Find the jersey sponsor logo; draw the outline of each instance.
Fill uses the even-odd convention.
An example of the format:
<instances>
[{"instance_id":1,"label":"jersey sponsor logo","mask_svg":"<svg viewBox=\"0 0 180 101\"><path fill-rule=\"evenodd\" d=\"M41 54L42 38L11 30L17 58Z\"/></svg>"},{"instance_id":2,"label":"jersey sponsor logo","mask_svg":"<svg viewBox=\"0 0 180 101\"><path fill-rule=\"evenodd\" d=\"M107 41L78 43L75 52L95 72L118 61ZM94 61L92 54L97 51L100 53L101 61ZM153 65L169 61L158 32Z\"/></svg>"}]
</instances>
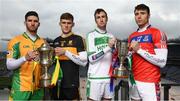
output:
<instances>
[{"instance_id":1,"label":"jersey sponsor logo","mask_svg":"<svg viewBox=\"0 0 180 101\"><path fill-rule=\"evenodd\" d=\"M93 56L92 55L92 60L95 60L105 54L104 53L102 50L101 52Z\"/></svg>"},{"instance_id":2,"label":"jersey sponsor logo","mask_svg":"<svg viewBox=\"0 0 180 101\"><path fill-rule=\"evenodd\" d=\"M142 35L133 37L131 40L131 42L136 41L140 42L141 43L152 43L153 42L152 39L152 34L145 34L147 35Z\"/></svg>"},{"instance_id":3,"label":"jersey sponsor logo","mask_svg":"<svg viewBox=\"0 0 180 101\"><path fill-rule=\"evenodd\" d=\"M97 49L97 51L101 51L102 50L108 46L107 44L103 44L105 45L100 45L96 47Z\"/></svg>"},{"instance_id":4,"label":"jersey sponsor logo","mask_svg":"<svg viewBox=\"0 0 180 101\"><path fill-rule=\"evenodd\" d=\"M95 38L95 42L96 50L99 51L100 51L107 47L108 42L109 38L110 37L105 36L103 37L101 37Z\"/></svg>"},{"instance_id":5,"label":"jersey sponsor logo","mask_svg":"<svg viewBox=\"0 0 180 101\"><path fill-rule=\"evenodd\" d=\"M66 41L60 41L60 46L63 47L64 47Z\"/></svg>"},{"instance_id":6,"label":"jersey sponsor logo","mask_svg":"<svg viewBox=\"0 0 180 101\"><path fill-rule=\"evenodd\" d=\"M72 46L73 45L73 41L71 40L69 40L67 46Z\"/></svg>"},{"instance_id":7,"label":"jersey sponsor logo","mask_svg":"<svg viewBox=\"0 0 180 101\"><path fill-rule=\"evenodd\" d=\"M95 38L95 46L108 43L109 37L105 36L103 37L101 37Z\"/></svg>"},{"instance_id":8,"label":"jersey sponsor logo","mask_svg":"<svg viewBox=\"0 0 180 101\"><path fill-rule=\"evenodd\" d=\"M78 61L76 62L83 62L80 58L75 56L75 55L72 54L71 56L76 60Z\"/></svg>"},{"instance_id":9,"label":"jersey sponsor logo","mask_svg":"<svg viewBox=\"0 0 180 101\"><path fill-rule=\"evenodd\" d=\"M68 40L70 41L60 41L60 46L62 47L66 46L70 47L73 46L73 40Z\"/></svg>"},{"instance_id":10,"label":"jersey sponsor logo","mask_svg":"<svg viewBox=\"0 0 180 101\"><path fill-rule=\"evenodd\" d=\"M157 62L158 63L164 63L165 61L165 59L161 59L155 58L154 57L149 55L148 53L144 53L145 57L150 58L148 59L153 60Z\"/></svg>"}]
</instances>

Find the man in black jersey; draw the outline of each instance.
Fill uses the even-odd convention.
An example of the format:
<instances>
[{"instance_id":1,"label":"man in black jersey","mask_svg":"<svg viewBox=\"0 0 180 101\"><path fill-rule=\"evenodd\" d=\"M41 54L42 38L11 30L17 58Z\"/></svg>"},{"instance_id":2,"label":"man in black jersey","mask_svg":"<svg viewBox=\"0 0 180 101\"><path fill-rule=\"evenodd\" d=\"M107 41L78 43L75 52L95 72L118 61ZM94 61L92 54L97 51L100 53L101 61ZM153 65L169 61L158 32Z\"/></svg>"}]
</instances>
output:
<instances>
[{"instance_id":1,"label":"man in black jersey","mask_svg":"<svg viewBox=\"0 0 180 101\"><path fill-rule=\"evenodd\" d=\"M60 85L61 86L56 86L52 88L52 99L57 100L78 100L80 95L79 94L79 89L78 91L79 85L79 65L84 66L86 66L87 62L87 54L85 50L83 38L81 36L75 35L72 31L73 25L74 27L74 21L73 23L74 18L72 14L68 13L63 13L60 18L60 20L59 24L61 28L62 32L62 34L54 40L53 44L55 49L55 52L56 56L59 56L60 66L61 70L62 68L63 76ZM58 89L60 89L60 93L56 93L58 92Z\"/></svg>"}]
</instances>

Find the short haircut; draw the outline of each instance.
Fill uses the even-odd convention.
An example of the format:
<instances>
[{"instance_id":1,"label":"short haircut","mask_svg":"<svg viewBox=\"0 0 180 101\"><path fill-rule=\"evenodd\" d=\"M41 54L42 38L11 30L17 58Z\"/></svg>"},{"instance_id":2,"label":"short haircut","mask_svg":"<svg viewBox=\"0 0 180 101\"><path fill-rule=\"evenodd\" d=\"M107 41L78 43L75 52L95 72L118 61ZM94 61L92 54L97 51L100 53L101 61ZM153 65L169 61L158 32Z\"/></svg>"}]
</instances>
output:
<instances>
[{"instance_id":1,"label":"short haircut","mask_svg":"<svg viewBox=\"0 0 180 101\"><path fill-rule=\"evenodd\" d=\"M68 13L63 13L60 17L60 21L61 19L72 20L73 23L74 19L74 18L72 14L67 12Z\"/></svg>"},{"instance_id":2,"label":"short haircut","mask_svg":"<svg viewBox=\"0 0 180 101\"><path fill-rule=\"evenodd\" d=\"M101 8L99 8L95 10L94 17L96 20L96 14L99 14L100 12L104 12L106 16L106 18L108 18L107 14L105 10Z\"/></svg>"},{"instance_id":3,"label":"short haircut","mask_svg":"<svg viewBox=\"0 0 180 101\"><path fill-rule=\"evenodd\" d=\"M134 10L134 14L136 10L146 10L148 14L150 14L150 10L148 6L144 4L140 4L136 6Z\"/></svg>"},{"instance_id":4,"label":"short haircut","mask_svg":"<svg viewBox=\"0 0 180 101\"><path fill-rule=\"evenodd\" d=\"M27 17L32 16L36 16L38 19L39 21L39 17L37 12L33 11L28 11L25 15L25 22L27 19Z\"/></svg>"}]
</instances>

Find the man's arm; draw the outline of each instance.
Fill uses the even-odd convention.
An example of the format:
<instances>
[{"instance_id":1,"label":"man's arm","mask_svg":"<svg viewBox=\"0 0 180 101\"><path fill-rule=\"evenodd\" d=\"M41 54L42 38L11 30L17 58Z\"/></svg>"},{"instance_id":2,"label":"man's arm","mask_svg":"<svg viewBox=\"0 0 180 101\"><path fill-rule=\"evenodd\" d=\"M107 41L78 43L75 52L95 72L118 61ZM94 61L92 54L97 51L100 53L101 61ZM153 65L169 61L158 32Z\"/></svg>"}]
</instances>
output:
<instances>
[{"instance_id":1,"label":"man's arm","mask_svg":"<svg viewBox=\"0 0 180 101\"><path fill-rule=\"evenodd\" d=\"M106 53L112 50L111 49L109 46L105 48L101 51L96 52L88 56L89 62L92 63L96 62L103 58Z\"/></svg>"},{"instance_id":2,"label":"man's arm","mask_svg":"<svg viewBox=\"0 0 180 101\"><path fill-rule=\"evenodd\" d=\"M66 56L75 63L82 66L86 66L87 62L87 52L85 51L83 39L80 37L76 37L77 45L76 44L77 48L76 46L77 50L77 53L79 54L74 54L74 53L64 49L61 47L56 47L55 49L55 53L58 57L59 56L65 55ZM55 44L55 41L54 42Z\"/></svg>"},{"instance_id":3,"label":"man's arm","mask_svg":"<svg viewBox=\"0 0 180 101\"><path fill-rule=\"evenodd\" d=\"M7 67L9 70L13 70L19 68L25 61L29 61L34 60L34 59L39 57L39 55L37 51L30 51L28 52L27 52L26 56L21 57L17 59L12 58L8 58L6 62Z\"/></svg>"},{"instance_id":4,"label":"man's arm","mask_svg":"<svg viewBox=\"0 0 180 101\"><path fill-rule=\"evenodd\" d=\"M143 57L145 59L153 64L158 66L162 68L166 65L167 57L168 50L166 49L157 49L153 50L155 51L155 54L151 54L144 50L142 49L140 49L136 52Z\"/></svg>"},{"instance_id":5,"label":"man's arm","mask_svg":"<svg viewBox=\"0 0 180 101\"><path fill-rule=\"evenodd\" d=\"M18 59L10 58L7 59L6 64L8 69L10 70L14 70L20 67L26 60L24 56Z\"/></svg>"},{"instance_id":6,"label":"man's arm","mask_svg":"<svg viewBox=\"0 0 180 101\"><path fill-rule=\"evenodd\" d=\"M75 63L82 66L86 66L87 62L87 53L88 52L84 51L78 53L79 55L74 54L70 52L67 50L66 52L65 50L65 55Z\"/></svg>"},{"instance_id":7,"label":"man's arm","mask_svg":"<svg viewBox=\"0 0 180 101\"><path fill-rule=\"evenodd\" d=\"M108 42L108 46L101 51L96 52L88 56L88 58L91 64L92 63L96 62L103 58L106 53L112 50L112 49L116 43L116 41L117 41L115 37L111 37L113 38L110 38Z\"/></svg>"}]
</instances>

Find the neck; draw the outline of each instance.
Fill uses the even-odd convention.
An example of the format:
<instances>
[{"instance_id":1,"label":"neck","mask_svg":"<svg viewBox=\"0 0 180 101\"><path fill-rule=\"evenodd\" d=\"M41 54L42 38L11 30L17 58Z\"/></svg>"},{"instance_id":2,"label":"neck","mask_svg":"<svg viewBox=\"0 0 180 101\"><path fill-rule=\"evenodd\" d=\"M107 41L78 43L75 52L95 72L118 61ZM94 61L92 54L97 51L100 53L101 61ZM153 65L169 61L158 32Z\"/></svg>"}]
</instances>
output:
<instances>
[{"instance_id":1,"label":"neck","mask_svg":"<svg viewBox=\"0 0 180 101\"><path fill-rule=\"evenodd\" d=\"M150 24L149 23L145 25L146 26L140 27L136 30L139 32L143 32L144 31L149 27L150 27Z\"/></svg>"},{"instance_id":2,"label":"neck","mask_svg":"<svg viewBox=\"0 0 180 101\"><path fill-rule=\"evenodd\" d=\"M106 31L106 26L104 27L98 27L100 30L105 31Z\"/></svg>"},{"instance_id":3,"label":"neck","mask_svg":"<svg viewBox=\"0 0 180 101\"><path fill-rule=\"evenodd\" d=\"M74 33L70 32L68 33L62 33L61 37L65 38L70 36Z\"/></svg>"},{"instance_id":4,"label":"neck","mask_svg":"<svg viewBox=\"0 0 180 101\"><path fill-rule=\"evenodd\" d=\"M26 32L27 36L28 35L31 40L35 41L37 39L37 35L38 34L34 33L33 34L27 31Z\"/></svg>"},{"instance_id":5,"label":"neck","mask_svg":"<svg viewBox=\"0 0 180 101\"><path fill-rule=\"evenodd\" d=\"M139 25L139 29L141 29L149 25L149 23L147 23L143 25Z\"/></svg>"},{"instance_id":6,"label":"neck","mask_svg":"<svg viewBox=\"0 0 180 101\"><path fill-rule=\"evenodd\" d=\"M38 31L31 31L31 32L27 30L26 32L29 34L31 34L31 36L36 36L37 32Z\"/></svg>"},{"instance_id":7,"label":"neck","mask_svg":"<svg viewBox=\"0 0 180 101\"><path fill-rule=\"evenodd\" d=\"M96 29L99 33L104 34L107 32L106 29L100 29L98 26Z\"/></svg>"}]
</instances>

